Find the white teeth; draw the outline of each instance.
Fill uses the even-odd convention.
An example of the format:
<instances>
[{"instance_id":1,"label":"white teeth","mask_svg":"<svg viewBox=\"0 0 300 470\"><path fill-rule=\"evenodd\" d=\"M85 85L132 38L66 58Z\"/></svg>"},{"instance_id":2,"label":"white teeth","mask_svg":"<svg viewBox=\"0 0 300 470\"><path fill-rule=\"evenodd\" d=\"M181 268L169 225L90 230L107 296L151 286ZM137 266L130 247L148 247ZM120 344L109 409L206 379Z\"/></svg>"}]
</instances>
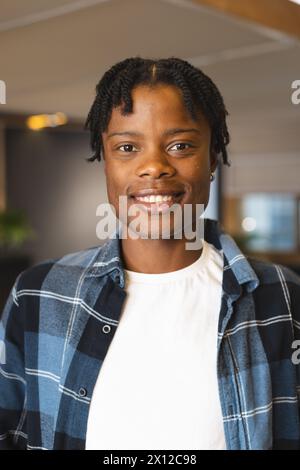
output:
<instances>
[{"instance_id":1,"label":"white teeth","mask_svg":"<svg viewBox=\"0 0 300 470\"><path fill-rule=\"evenodd\" d=\"M153 202L157 203L162 202L172 201L173 197L172 196L164 195L149 195L151 196L137 197L135 198L138 200L144 202L148 202L152 203Z\"/></svg>"}]
</instances>

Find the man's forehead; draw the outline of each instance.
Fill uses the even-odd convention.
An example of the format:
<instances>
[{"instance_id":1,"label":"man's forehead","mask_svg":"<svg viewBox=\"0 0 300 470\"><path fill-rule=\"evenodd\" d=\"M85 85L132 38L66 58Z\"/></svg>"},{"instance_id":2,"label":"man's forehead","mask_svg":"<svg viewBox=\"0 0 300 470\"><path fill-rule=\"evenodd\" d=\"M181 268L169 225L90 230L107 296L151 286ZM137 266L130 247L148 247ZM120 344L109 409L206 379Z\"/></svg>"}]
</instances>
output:
<instances>
[{"instance_id":1,"label":"man's forehead","mask_svg":"<svg viewBox=\"0 0 300 470\"><path fill-rule=\"evenodd\" d=\"M179 108L173 107L159 107L153 108L149 111L147 108L143 109L142 107L133 106L133 112L125 115L123 115L120 108L113 108L106 132L103 133L108 137L111 134L119 131L130 130L136 131L142 133L146 132L149 125L160 128L163 133L168 129L187 128L203 128L206 124L206 120L203 114L200 110L197 113L197 120L195 121L191 116L188 110L183 106Z\"/></svg>"}]
</instances>

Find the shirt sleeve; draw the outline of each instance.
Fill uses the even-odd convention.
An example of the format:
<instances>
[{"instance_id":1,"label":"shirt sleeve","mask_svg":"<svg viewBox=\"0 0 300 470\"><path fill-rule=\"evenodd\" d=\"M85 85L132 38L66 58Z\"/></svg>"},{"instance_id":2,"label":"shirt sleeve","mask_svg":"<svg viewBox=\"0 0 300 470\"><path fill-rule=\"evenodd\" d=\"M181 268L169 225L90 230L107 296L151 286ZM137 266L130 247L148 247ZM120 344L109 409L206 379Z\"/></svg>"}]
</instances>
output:
<instances>
[{"instance_id":1,"label":"shirt sleeve","mask_svg":"<svg viewBox=\"0 0 300 470\"><path fill-rule=\"evenodd\" d=\"M26 425L26 385L24 359L24 321L17 297L17 287L20 276L19 274L11 291L6 303L0 322L0 449L3 450L7 449L18 450L26 449L27 442Z\"/></svg>"}]
</instances>

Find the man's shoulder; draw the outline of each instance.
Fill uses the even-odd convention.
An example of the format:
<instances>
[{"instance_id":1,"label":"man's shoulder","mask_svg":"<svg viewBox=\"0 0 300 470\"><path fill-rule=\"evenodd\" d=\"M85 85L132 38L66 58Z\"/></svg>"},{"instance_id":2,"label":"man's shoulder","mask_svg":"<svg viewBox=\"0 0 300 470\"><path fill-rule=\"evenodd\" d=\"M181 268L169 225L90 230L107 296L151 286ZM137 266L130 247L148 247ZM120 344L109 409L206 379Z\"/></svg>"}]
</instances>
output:
<instances>
[{"instance_id":1,"label":"man's shoulder","mask_svg":"<svg viewBox=\"0 0 300 470\"><path fill-rule=\"evenodd\" d=\"M252 292L255 305L255 314L257 319L264 321L268 324L273 325L277 324L281 327L283 321L287 321L292 319L293 330L295 333L295 338L299 338L300 324L300 278L298 274L288 267L284 265L256 259L248 256L247 259L256 274L259 281L257 288Z\"/></svg>"},{"instance_id":2,"label":"man's shoulder","mask_svg":"<svg viewBox=\"0 0 300 470\"><path fill-rule=\"evenodd\" d=\"M259 280L261 285L267 284L269 285L281 283L288 283L295 286L296 288L300 289L300 276L294 271L290 268L284 265L280 264L274 263L270 261L258 259L250 256L246 256L247 260L256 274Z\"/></svg>"},{"instance_id":3,"label":"man's shoulder","mask_svg":"<svg viewBox=\"0 0 300 470\"><path fill-rule=\"evenodd\" d=\"M259 285L254 292L254 295L256 299L257 309L259 304L268 310L267 306L272 305L272 315L277 309L279 313L284 304L287 310L293 317L298 329L300 329L300 279L299 275L287 266L266 261L259 260L252 258L248 258L248 260L256 274L259 280Z\"/></svg>"},{"instance_id":4,"label":"man's shoulder","mask_svg":"<svg viewBox=\"0 0 300 470\"><path fill-rule=\"evenodd\" d=\"M16 283L16 290L19 291L25 289L41 289L50 278L53 285L57 285L59 288L59 282L68 283L71 279L78 280L82 274L86 272L90 267L94 260L101 252L103 246L90 247L82 250L66 254L60 257L47 259L35 264L31 267L21 272L17 278Z\"/></svg>"}]
</instances>

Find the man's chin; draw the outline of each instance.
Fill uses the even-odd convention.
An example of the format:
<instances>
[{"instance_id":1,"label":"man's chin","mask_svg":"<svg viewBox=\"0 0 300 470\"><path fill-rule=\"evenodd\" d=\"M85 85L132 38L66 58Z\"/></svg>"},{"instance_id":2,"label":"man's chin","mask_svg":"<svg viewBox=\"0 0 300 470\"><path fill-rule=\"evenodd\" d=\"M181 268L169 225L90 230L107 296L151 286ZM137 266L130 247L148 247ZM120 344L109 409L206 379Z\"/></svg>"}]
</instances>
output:
<instances>
[{"instance_id":1,"label":"man's chin","mask_svg":"<svg viewBox=\"0 0 300 470\"><path fill-rule=\"evenodd\" d=\"M133 227L129 224L123 232L123 235L126 234L127 238L135 239L162 240L183 239L184 235L181 224L177 228L172 225L167 227L163 226L162 220L158 223L154 223L150 226L149 224L141 225L137 228Z\"/></svg>"}]
</instances>

